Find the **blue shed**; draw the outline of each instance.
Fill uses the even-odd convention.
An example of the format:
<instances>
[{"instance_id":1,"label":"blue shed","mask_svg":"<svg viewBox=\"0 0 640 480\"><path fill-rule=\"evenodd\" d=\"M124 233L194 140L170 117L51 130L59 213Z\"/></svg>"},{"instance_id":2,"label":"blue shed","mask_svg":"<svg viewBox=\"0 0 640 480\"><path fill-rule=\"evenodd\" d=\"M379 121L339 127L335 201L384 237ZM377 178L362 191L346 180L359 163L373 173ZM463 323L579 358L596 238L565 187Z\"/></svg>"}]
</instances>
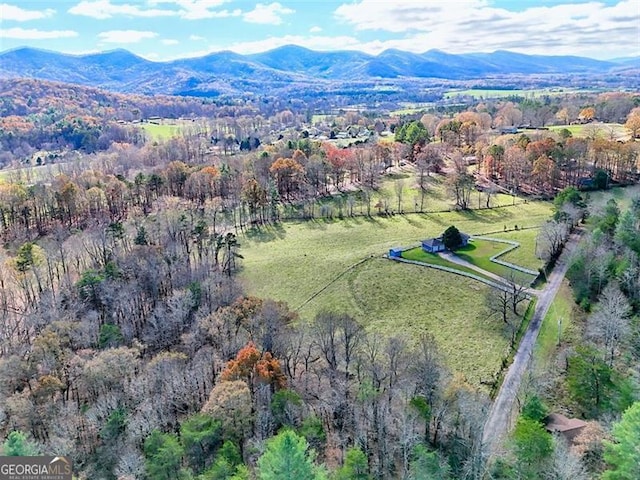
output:
<instances>
[{"instance_id":1,"label":"blue shed","mask_svg":"<svg viewBox=\"0 0 640 480\"><path fill-rule=\"evenodd\" d=\"M392 258L401 258L402 253L403 249L398 247L394 247L389 250L389 257Z\"/></svg>"}]
</instances>

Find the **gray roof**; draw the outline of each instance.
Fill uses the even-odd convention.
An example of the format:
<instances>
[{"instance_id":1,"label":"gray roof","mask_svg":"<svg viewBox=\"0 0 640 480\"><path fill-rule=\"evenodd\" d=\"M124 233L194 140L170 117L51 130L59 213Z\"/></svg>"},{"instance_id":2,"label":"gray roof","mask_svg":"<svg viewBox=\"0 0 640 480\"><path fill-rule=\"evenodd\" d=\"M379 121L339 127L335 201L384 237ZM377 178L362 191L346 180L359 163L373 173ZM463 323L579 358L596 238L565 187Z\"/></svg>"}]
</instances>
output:
<instances>
[{"instance_id":1,"label":"gray roof","mask_svg":"<svg viewBox=\"0 0 640 480\"><path fill-rule=\"evenodd\" d=\"M444 242L442 241L442 237L436 237L434 238L426 239L422 241L422 245L434 248L432 247L444 246ZM467 234L460 232L460 235L463 243L468 241L469 240L471 236Z\"/></svg>"},{"instance_id":2,"label":"gray roof","mask_svg":"<svg viewBox=\"0 0 640 480\"><path fill-rule=\"evenodd\" d=\"M432 247L441 246L445 245L440 237L436 238L432 238L428 239L422 241L422 245Z\"/></svg>"}]
</instances>

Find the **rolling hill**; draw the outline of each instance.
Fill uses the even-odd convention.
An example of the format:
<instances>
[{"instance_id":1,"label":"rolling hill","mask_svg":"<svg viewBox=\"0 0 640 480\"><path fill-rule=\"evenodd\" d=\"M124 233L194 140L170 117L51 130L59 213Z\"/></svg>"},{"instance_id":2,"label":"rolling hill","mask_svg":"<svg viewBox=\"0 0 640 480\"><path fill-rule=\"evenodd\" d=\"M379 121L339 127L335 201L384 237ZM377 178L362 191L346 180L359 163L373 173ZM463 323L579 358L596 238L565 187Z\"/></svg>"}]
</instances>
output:
<instances>
[{"instance_id":1,"label":"rolling hill","mask_svg":"<svg viewBox=\"0 0 640 480\"><path fill-rule=\"evenodd\" d=\"M605 74L630 64L595 60L583 57L527 55L504 51L490 53L450 54L436 49L419 54L389 49L375 56L355 51L320 52L292 45L257 54L242 55L228 51L216 52L202 57L181 59L168 62L153 62L121 49L86 55L71 55L30 48L20 48L0 53L0 78L31 78L79 84L128 93L205 94L240 92L260 92L270 86L280 86L297 82L320 84L333 81L352 82L371 82L382 79L443 79L456 80L477 79L499 75L572 74Z\"/></svg>"}]
</instances>

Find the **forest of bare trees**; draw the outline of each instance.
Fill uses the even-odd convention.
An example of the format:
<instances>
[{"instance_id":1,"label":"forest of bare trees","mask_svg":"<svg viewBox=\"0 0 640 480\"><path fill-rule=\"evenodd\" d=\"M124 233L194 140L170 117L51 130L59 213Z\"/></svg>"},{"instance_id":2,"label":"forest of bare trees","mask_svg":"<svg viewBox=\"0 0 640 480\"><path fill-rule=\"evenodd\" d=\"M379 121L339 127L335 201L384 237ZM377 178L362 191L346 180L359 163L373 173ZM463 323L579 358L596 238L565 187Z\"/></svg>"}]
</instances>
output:
<instances>
[{"instance_id":1,"label":"forest of bare trees","mask_svg":"<svg viewBox=\"0 0 640 480\"><path fill-rule=\"evenodd\" d=\"M24 81L10 87L24 94L2 104L0 136L2 163L25 164L38 149L66 151L60 160L32 168L8 170L0 183L0 233L4 246L0 259L0 426L16 452L56 452L72 457L83 478L247 479L273 468L286 445L315 449L303 462L311 478L325 478L320 462L339 478L535 478L542 471L559 473L565 465L526 457L527 470L509 467L510 456L490 468L482 443L482 428L491 400L445 366L433 338L369 335L356 320L339 311L322 311L307 325L284 303L248 296L235 277L243 258L238 232L291 218L401 214L408 185L396 178L392 198L376 194L391 168L407 167L414 173L418 191L414 211L424 212L431 178L437 176L446 185L452 209L470 209L472 192L482 192L488 209L496 191L550 199L562 190L555 217L542 227L537 252L546 260L558 256L569 230L589 216L597 226L582 246L570 273L578 304L589 313L585 333L588 345L566 353L566 387L574 407L592 420L619 413L634 399L634 383L616 383L628 370L636 379L638 282L638 201L622 213L614 201L588 213L577 188L601 189L637 181L639 146L634 140L638 97L622 93L473 103L464 111L445 110L405 117L346 112L315 128L335 133L356 126L370 132L367 141L347 146L311 137L310 118L303 105L218 104L196 100L110 96L88 89L67 90L42 82ZM513 292L494 291L487 307L502 322L513 346L521 320L524 292L513 281ZM193 125L171 138L149 140L132 120L151 115L194 117ZM632 137L623 140L592 123L594 133L583 136L537 129L555 122L590 121L628 122ZM527 453L526 432L538 427L523 420L515 456ZM584 384L590 370L602 375L599 385ZM518 134L500 133L500 128L526 125ZM382 138L385 131L395 132L395 142ZM589 468L603 469L601 456Z\"/></svg>"}]
</instances>

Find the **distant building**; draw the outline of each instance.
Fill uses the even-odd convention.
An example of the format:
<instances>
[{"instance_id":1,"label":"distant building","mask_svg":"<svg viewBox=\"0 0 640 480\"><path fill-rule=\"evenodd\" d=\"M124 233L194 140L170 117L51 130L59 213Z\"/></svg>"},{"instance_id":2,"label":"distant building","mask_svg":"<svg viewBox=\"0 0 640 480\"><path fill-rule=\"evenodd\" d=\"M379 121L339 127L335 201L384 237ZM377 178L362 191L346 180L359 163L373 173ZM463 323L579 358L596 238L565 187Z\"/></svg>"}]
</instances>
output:
<instances>
[{"instance_id":1,"label":"distant building","mask_svg":"<svg viewBox=\"0 0 640 480\"><path fill-rule=\"evenodd\" d=\"M426 252L431 253L435 253L447 250L446 249L442 240L440 236L436 238L432 238L428 239L422 241L422 249Z\"/></svg>"},{"instance_id":2,"label":"distant building","mask_svg":"<svg viewBox=\"0 0 640 480\"><path fill-rule=\"evenodd\" d=\"M434 253L441 252L447 250L442 239L442 236L439 237L436 237L427 239L422 241L422 249L426 252L430 253ZM460 246L462 247L467 246L470 238L470 235L460 232L461 242Z\"/></svg>"},{"instance_id":3,"label":"distant building","mask_svg":"<svg viewBox=\"0 0 640 480\"><path fill-rule=\"evenodd\" d=\"M401 258L403 250L402 248L396 248L398 247L394 248L391 248L389 251L389 257L392 258Z\"/></svg>"}]
</instances>

